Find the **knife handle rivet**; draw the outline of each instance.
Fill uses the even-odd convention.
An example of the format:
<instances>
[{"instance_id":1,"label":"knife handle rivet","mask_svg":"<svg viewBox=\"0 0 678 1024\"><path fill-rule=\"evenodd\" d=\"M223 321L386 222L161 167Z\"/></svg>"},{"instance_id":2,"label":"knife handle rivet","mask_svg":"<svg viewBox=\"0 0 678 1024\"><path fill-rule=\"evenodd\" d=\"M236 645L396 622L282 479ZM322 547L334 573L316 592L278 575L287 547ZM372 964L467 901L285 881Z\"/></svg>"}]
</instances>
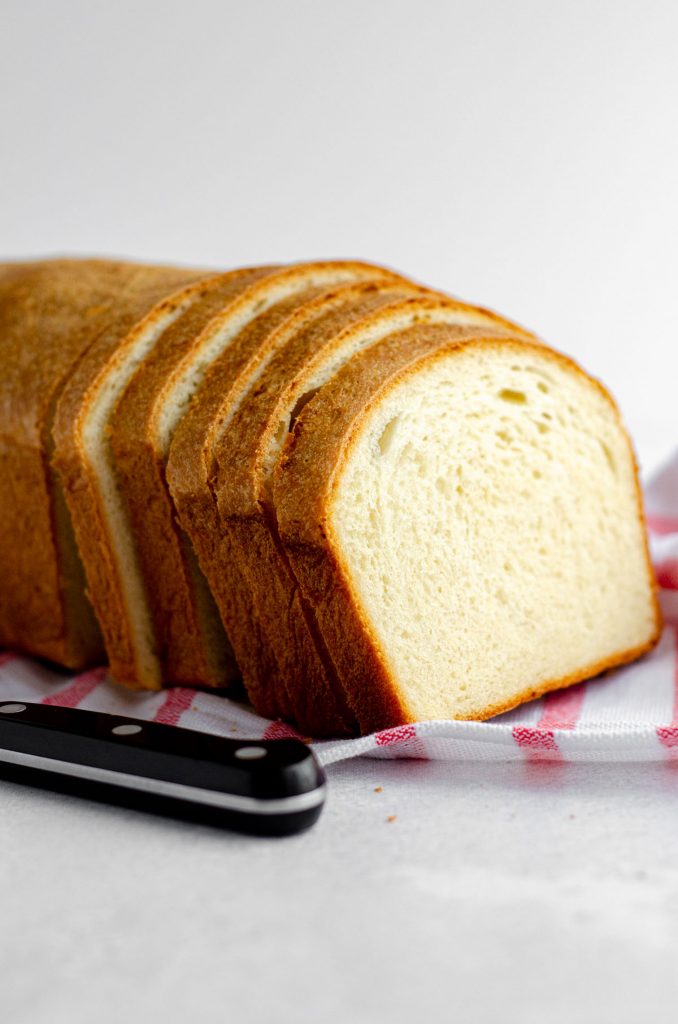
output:
<instances>
[{"instance_id":1,"label":"knife handle rivet","mask_svg":"<svg viewBox=\"0 0 678 1024\"><path fill-rule=\"evenodd\" d=\"M14 714L23 712L27 709L25 704L17 703L11 703L0 706L0 713L9 714Z\"/></svg>"},{"instance_id":2,"label":"knife handle rivet","mask_svg":"<svg viewBox=\"0 0 678 1024\"><path fill-rule=\"evenodd\" d=\"M128 736L137 734L141 732L143 728L139 725L131 724L122 724L114 727L112 730L113 734L121 736Z\"/></svg>"},{"instance_id":3,"label":"knife handle rivet","mask_svg":"<svg viewBox=\"0 0 678 1024\"><path fill-rule=\"evenodd\" d=\"M235 757L244 760L256 760L265 757L268 752L266 748L259 746L243 746L235 751Z\"/></svg>"}]
</instances>

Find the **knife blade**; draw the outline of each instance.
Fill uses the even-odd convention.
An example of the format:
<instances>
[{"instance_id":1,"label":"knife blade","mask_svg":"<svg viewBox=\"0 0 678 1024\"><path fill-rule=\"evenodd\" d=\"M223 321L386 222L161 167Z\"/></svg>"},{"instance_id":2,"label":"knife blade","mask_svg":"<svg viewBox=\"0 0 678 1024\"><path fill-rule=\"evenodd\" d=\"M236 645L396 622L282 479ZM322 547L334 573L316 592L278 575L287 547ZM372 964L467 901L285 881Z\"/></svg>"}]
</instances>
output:
<instances>
[{"instance_id":1,"label":"knife blade","mask_svg":"<svg viewBox=\"0 0 678 1024\"><path fill-rule=\"evenodd\" d=\"M177 727L104 713L16 701L0 701L0 778L179 818L261 835L288 835L310 827L321 814L326 792L325 776L312 751L301 740L235 740Z\"/></svg>"}]
</instances>

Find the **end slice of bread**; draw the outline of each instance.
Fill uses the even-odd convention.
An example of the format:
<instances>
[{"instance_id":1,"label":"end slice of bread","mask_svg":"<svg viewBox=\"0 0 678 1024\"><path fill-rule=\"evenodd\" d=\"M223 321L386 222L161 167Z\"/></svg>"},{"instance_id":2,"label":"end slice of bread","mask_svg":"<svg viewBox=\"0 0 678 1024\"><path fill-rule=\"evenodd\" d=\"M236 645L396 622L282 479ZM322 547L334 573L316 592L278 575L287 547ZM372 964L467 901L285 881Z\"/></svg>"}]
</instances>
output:
<instances>
[{"instance_id":1,"label":"end slice of bread","mask_svg":"<svg viewBox=\"0 0 678 1024\"><path fill-rule=\"evenodd\" d=\"M0 509L0 643L76 669L104 660L102 637L85 590L85 577L63 489L63 482L51 463L60 454L53 437L55 410L70 381L96 346L119 341L162 295L172 291L189 275L189 271L104 260L59 259L2 266L0 270L0 361L3 371L0 381L0 462L4 491Z\"/></svg>"},{"instance_id":2,"label":"end slice of bread","mask_svg":"<svg viewBox=\"0 0 678 1024\"><path fill-rule=\"evenodd\" d=\"M444 341L417 351L402 338L392 338L353 359L301 412L278 468L275 496L279 530L298 582L314 614L346 698L363 732L426 718L484 719L555 688L574 683L639 656L657 641L661 624L645 534L635 459L618 412L608 393L569 359L527 340L494 338Z\"/></svg>"}]
</instances>

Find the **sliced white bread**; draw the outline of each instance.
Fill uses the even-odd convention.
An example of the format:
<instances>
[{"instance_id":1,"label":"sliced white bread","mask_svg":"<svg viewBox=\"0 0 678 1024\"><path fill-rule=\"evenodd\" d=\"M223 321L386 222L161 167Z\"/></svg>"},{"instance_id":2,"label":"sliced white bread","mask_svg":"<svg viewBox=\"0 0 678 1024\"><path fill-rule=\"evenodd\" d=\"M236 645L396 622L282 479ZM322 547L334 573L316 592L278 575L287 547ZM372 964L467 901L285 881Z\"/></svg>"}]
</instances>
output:
<instances>
[{"instance_id":1,"label":"sliced white bread","mask_svg":"<svg viewBox=\"0 0 678 1024\"><path fill-rule=\"evenodd\" d=\"M393 337L355 356L300 412L277 469L274 494L279 532L296 577L337 671L337 682L362 732L423 719L481 719L639 656L656 642L661 624L644 528L635 459L616 407L607 392L568 358L524 339L434 340L431 327Z\"/></svg>"},{"instance_id":2,"label":"sliced white bread","mask_svg":"<svg viewBox=\"0 0 678 1024\"><path fill-rule=\"evenodd\" d=\"M167 479L185 536L184 541L187 551L195 550L202 572L206 574L228 631L229 617L223 614L221 577L211 574L213 550L218 547L219 530L215 518L214 502L207 481L209 462L206 457L212 432L227 414L224 404L238 379L255 380L272 356L289 326L297 324L300 311L311 301L328 291L340 290L355 282L407 285L402 280L384 269L357 263L318 263L287 268L259 283L240 303L240 308L228 311L196 347L169 383L163 397L163 413L173 408L177 413L169 432L162 433L170 419L166 414L158 417L159 450L167 457ZM261 711L270 715L279 713L274 695L275 685L266 688L270 698L267 703L257 702ZM248 630L249 644L255 648L266 647L259 636L257 621L250 621ZM190 600L197 602L206 585L200 574L193 575ZM246 652L236 646L236 657L251 696ZM181 389L190 390L194 397L190 404L183 399ZM271 663L267 668L267 680L275 677L277 668ZM231 600L228 588L223 600Z\"/></svg>"},{"instance_id":3,"label":"sliced white bread","mask_svg":"<svg viewBox=\"0 0 678 1024\"><path fill-rule=\"evenodd\" d=\"M356 353L413 324L444 323L467 330L520 331L516 326L487 311L435 295L404 299L396 295L383 295L380 307L341 311L338 300L317 301L317 320L310 318L305 329L292 334L254 384L242 398L237 409L213 440L213 486L220 511L214 527L221 532L221 558L214 564L210 577L223 582L223 588L232 595L239 587L243 592L237 603L238 617L231 615L227 626L232 637L247 633L249 623L255 618L262 623L288 693L287 712L304 732L314 735L337 734L340 720L346 733L356 729L350 710L341 699L341 689L332 683L334 668L298 586L278 538L271 488L273 470L293 420L309 399ZM239 567L240 580L226 569L227 563ZM255 662L251 672L262 673Z\"/></svg>"},{"instance_id":4,"label":"sliced white bread","mask_svg":"<svg viewBox=\"0 0 678 1024\"><path fill-rule=\"evenodd\" d=\"M245 552L231 545L231 536L213 498L211 473L201 479L199 487L192 492L176 484L174 464L180 441L179 434L172 449L168 471L177 507L191 537L219 608L251 698L259 710L290 717L292 713L284 681L275 659L275 644L266 632L271 621L259 615L253 592L245 575L244 559L256 567L259 587L278 589L278 579L264 552L259 552L255 536ZM386 279L381 281L364 281L336 287L304 305L269 338L267 365L258 364L254 374L248 367L225 394L214 420L219 426L219 438L229 438L238 431L242 417L247 418L251 407L269 386L271 368L280 364L289 347L321 347L327 338L360 321L376 310L402 300L403 296L422 294L422 289L402 281ZM309 685L313 688L312 664L297 665L299 672L309 673ZM283 388L288 382L284 371L277 384Z\"/></svg>"},{"instance_id":5,"label":"sliced white bread","mask_svg":"<svg viewBox=\"0 0 678 1024\"><path fill-rule=\"evenodd\" d=\"M190 550L182 554L191 596L196 593L192 617L202 626L210 649L205 653L199 633L181 633L186 619L172 613L179 607L177 597L183 581L166 574L170 589L159 594L147 587L122 482L118 476L111 437L115 432L118 404L140 367L152 357L169 331L183 339L185 352L166 383L168 390L155 408L153 443L163 462L175 424L185 411L208 366L229 348L229 358L243 358L256 333L288 316L296 295L307 294L327 281L387 273L361 264L338 263L289 268L268 274L271 286L253 283L236 297L224 298L222 313L195 337L196 316L208 293L224 284L221 274L216 282L197 272L182 272L193 283L159 303L123 338L99 338L74 372L58 405L55 425L56 465L66 486L67 498L87 572L88 588L103 632L112 678L134 688L160 689L165 683L167 632L177 637L172 650L190 651L191 667L205 667L204 677L180 679L175 671L171 682L223 685L234 673L223 631L216 628L209 597ZM160 644L154 626L155 600L163 605L158 621L169 606L170 618ZM152 507L156 501L155 489L140 497ZM155 551L162 547L163 538L156 533ZM169 548L176 534L166 535Z\"/></svg>"}]
</instances>

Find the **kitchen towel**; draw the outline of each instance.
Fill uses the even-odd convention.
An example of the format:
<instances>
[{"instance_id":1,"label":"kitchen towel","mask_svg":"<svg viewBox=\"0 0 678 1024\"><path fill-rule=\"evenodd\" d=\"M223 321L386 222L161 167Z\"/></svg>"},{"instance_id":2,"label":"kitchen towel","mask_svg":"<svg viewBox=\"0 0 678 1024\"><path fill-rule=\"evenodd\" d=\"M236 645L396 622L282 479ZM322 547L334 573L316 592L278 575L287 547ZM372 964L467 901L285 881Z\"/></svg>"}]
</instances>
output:
<instances>
[{"instance_id":1,"label":"kitchen towel","mask_svg":"<svg viewBox=\"0 0 678 1024\"><path fill-rule=\"evenodd\" d=\"M678 760L678 452L647 486L645 497L650 540L665 621L662 639L653 652L637 662L587 682L548 695L485 722L430 721L393 728L358 739L313 742L312 746L323 765L358 756L447 760L630 762ZM143 695L110 684L105 666L74 677L8 651L0 655L0 700L15 699L102 711L237 738L281 738L299 735L288 724L261 719L249 706L220 696L181 687Z\"/></svg>"}]
</instances>

